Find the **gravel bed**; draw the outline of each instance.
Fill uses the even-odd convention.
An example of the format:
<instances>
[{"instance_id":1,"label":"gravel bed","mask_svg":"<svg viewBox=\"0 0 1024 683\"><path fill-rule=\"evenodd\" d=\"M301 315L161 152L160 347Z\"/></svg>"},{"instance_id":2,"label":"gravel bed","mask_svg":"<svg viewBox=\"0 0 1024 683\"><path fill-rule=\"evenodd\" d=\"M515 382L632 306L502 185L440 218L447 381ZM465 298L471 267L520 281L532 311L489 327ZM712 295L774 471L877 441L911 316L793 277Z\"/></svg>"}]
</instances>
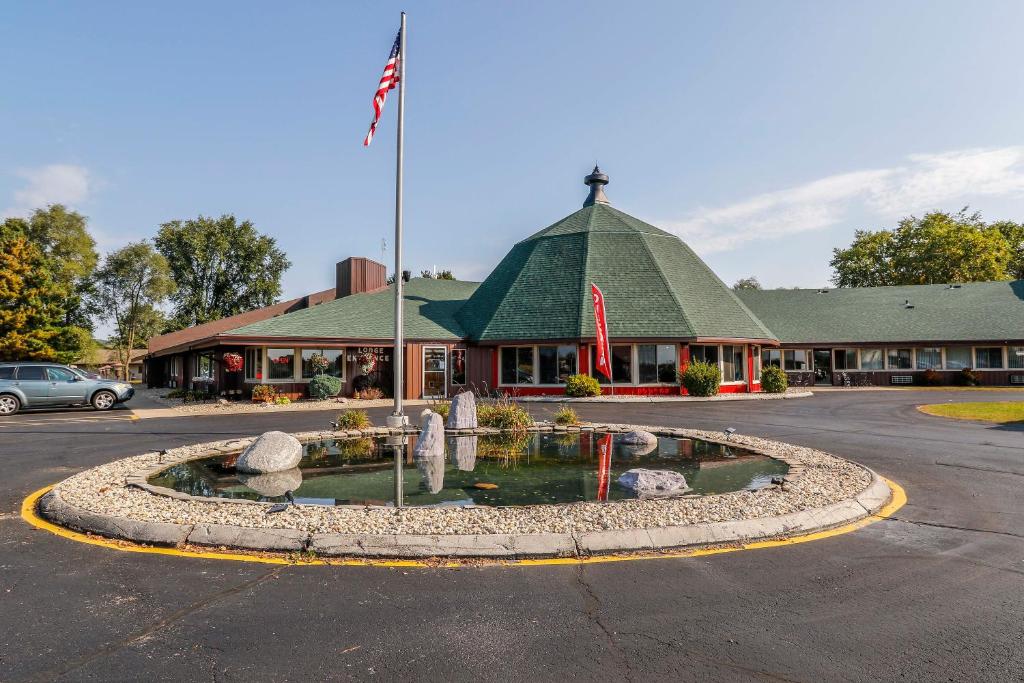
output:
<instances>
[{"instance_id":1,"label":"gravel bed","mask_svg":"<svg viewBox=\"0 0 1024 683\"><path fill-rule=\"evenodd\" d=\"M147 453L92 468L60 482L56 488L65 502L87 511L139 521L184 524L224 524L250 528L291 529L309 533L395 534L447 535L479 534L581 533L617 529L652 528L773 517L827 506L856 496L871 484L871 474L862 467L822 451L754 437L733 435L730 443L786 461L792 467L785 486L707 496L514 507L466 507L409 508L297 505L275 515L266 515L267 505L209 499L180 500L127 485L126 478L165 463L242 449L249 440L235 440L193 445L170 450L165 454ZM590 425L598 430L623 431L634 428L646 429L660 435L722 441L722 433L636 425ZM305 441L332 433L297 435Z\"/></svg>"}]
</instances>

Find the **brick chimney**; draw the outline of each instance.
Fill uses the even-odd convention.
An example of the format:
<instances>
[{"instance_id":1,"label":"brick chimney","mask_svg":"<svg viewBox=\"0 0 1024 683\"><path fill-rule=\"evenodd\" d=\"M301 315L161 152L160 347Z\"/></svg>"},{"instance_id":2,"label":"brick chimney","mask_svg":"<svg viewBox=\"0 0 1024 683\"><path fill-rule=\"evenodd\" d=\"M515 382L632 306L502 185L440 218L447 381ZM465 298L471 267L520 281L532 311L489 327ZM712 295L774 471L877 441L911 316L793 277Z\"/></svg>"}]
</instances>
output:
<instances>
[{"instance_id":1,"label":"brick chimney","mask_svg":"<svg viewBox=\"0 0 1024 683\"><path fill-rule=\"evenodd\" d=\"M354 294L376 291L386 287L386 266L373 260L363 257L350 257L336 264L336 281L335 298L340 298Z\"/></svg>"}]
</instances>

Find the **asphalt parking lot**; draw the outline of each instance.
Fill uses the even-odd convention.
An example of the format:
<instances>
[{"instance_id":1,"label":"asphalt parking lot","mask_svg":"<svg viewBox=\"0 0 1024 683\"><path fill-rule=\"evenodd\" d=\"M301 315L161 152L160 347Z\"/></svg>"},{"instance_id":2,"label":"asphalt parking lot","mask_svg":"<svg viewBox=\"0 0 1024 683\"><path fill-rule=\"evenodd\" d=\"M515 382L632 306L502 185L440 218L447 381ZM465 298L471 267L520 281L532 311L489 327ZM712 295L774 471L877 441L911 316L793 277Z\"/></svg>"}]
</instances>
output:
<instances>
[{"instance_id":1,"label":"asphalt parking lot","mask_svg":"<svg viewBox=\"0 0 1024 683\"><path fill-rule=\"evenodd\" d=\"M845 535L798 545L701 557L542 567L475 566L456 569L281 566L128 553L76 543L30 527L17 514L24 496L84 468L144 450L281 429L293 431L326 426L330 412L133 419L128 410L25 413L0 422L0 680L343 680L347 679L514 680L724 680L731 681L1024 680L1024 429L931 418L916 411L916 404L957 400L1021 400L1021 392L848 392L787 401L605 405L579 406L584 418L715 429L732 426L743 432L812 446L863 462L905 487L909 502L894 517ZM538 405L536 412L553 411L557 405ZM371 412L379 423L387 410Z\"/></svg>"}]
</instances>

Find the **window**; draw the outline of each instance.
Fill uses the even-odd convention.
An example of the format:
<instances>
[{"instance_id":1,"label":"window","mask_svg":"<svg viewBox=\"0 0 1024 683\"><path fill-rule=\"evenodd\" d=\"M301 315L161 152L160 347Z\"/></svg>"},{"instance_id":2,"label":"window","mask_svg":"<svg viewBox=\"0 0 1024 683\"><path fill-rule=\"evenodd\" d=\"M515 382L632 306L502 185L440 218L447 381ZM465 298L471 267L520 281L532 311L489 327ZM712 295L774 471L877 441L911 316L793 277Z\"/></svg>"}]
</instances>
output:
<instances>
[{"instance_id":1,"label":"window","mask_svg":"<svg viewBox=\"0 0 1024 683\"><path fill-rule=\"evenodd\" d=\"M17 379L20 381L44 381L47 379L45 367L37 366L23 366L18 369Z\"/></svg>"},{"instance_id":2,"label":"window","mask_svg":"<svg viewBox=\"0 0 1024 683\"><path fill-rule=\"evenodd\" d=\"M808 370L807 351L803 349L796 349L794 350L784 350L783 355L784 369L788 371L803 371Z\"/></svg>"},{"instance_id":3,"label":"window","mask_svg":"<svg viewBox=\"0 0 1024 683\"><path fill-rule=\"evenodd\" d=\"M14 378L14 372L15 366L7 366L5 367L0 367L0 380L10 380Z\"/></svg>"},{"instance_id":4,"label":"window","mask_svg":"<svg viewBox=\"0 0 1024 683\"><path fill-rule=\"evenodd\" d=\"M562 345L558 346L538 346L540 379L540 384L564 384L568 376L576 373L576 365L577 347L573 345Z\"/></svg>"},{"instance_id":5,"label":"window","mask_svg":"<svg viewBox=\"0 0 1024 683\"><path fill-rule=\"evenodd\" d=\"M252 381L259 381L263 379L263 348L252 347L245 350L244 365L245 379Z\"/></svg>"},{"instance_id":6,"label":"window","mask_svg":"<svg viewBox=\"0 0 1024 683\"><path fill-rule=\"evenodd\" d=\"M722 382L740 382L744 380L745 375L743 346L735 345L722 345L722 351L723 367L722 378Z\"/></svg>"},{"instance_id":7,"label":"window","mask_svg":"<svg viewBox=\"0 0 1024 683\"><path fill-rule=\"evenodd\" d=\"M294 349L279 349L269 348L267 352L268 378L271 380L289 380L294 379Z\"/></svg>"},{"instance_id":8,"label":"window","mask_svg":"<svg viewBox=\"0 0 1024 683\"><path fill-rule=\"evenodd\" d=\"M638 383L676 383L676 368L677 358L675 345L669 344L642 344L637 346Z\"/></svg>"},{"instance_id":9,"label":"window","mask_svg":"<svg viewBox=\"0 0 1024 683\"><path fill-rule=\"evenodd\" d=\"M173 356L170 361L170 375L175 378L181 375L181 360L182 360L180 356Z\"/></svg>"},{"instance_id":10,"label":"window","mask_svg":"<svg viewBox=\"0 0 1024 683\"><path fill-rule=\"evenodd\" d=\"M1008 367L1011 369L1024 369L1024 346L1010 346L1008 349Z\"/></svg>"},{"instance_id":11,"label":"window","mask_svg":"<svg viewBox=\"0 0 1024 683\"><path fill-rule=\"evenodd\" d=\"M834 362L835 370L858 370L857 353L856 349L840 349L833 350Z\"/></svg>"},{"instance_id":12,"label":"window","mask_svg":"<svg viewBox=\"0 0 1024 683\"><path fill-rule=\"evenodd\" d=\"M751 346L751 356L753 360L753 381L758 383L761 379L761 363L760 346Z\"/></svg>"},{"instance_id":13,"label":"window","mask_svg":"<svg viewBox=\"0 0 1024 683\"><path fill-rule=\"evenodd\" d=\"M941 348L933 347L919 348L916 351L916 368L919 370L937 370L942 368L941 353Z\"/></svg>"},{"instance_id":14,"label":"window","mask_svg":"<svg viewBox=\"0 0 1024 683\"><path fill-rule=\"evenodd\" d=\"M975 349L976 369L1000 369L1003 367L1002 354L1002 347L981 347Z\"/></svg>"},{"instance_id":15,"label":"window","mask_svg":"<svg viewBox=\"0 0 1024 683\"><path fill-rule=\"evenodd\" d=\"M946 369L958 370L972 367L971 349L968 347L947 347L946 352Z\"/></svg>"},{"instance_id":16,"label":"window","mask_svg":"<svg viewBox=\"0 0 1024 683\"><path fill-rule=\"evenodd\" d=\"M627 384L632 383L632 345L612 345L611 350L611 365L614 384ZM602 384L608 383L608 379L600 372L594 369L596 362L596 347L591 347L591 374Z\"/></svg>"},{"instance_id":17,"label":"window","mask_svg":"<svg viewBox=\"0 0 1024 683\"><path fill-rule=\"evenodd\" d=\"M452 349L450 353L451 360L450 365L450 369L451 375L450 380L453 385L466 385L466 349Z\"/></svg>"},{"instance_id":18,"label":"window","mask_svg":"<svg viewBox=\"0 0 1024 683\"><path fill-rule=\"evenodd\" d=\"M690 357L691 361L696 360L700 360L717 366L719 358L719 347L716 345L690 345Z\"/></svg>"},{"instance_id":19,"label":"window","mask_svg":"<svg viewBox=\"0 0 1024 683\"><path fill-rule=\"evenodd\" d=\"M77 377L74 373L66 369L60 368L54 368L52 367L47 369L50 381L59 382L67 382L72 381Z\"/></svg>"},{"instance_id":20,"label":"window","mask_svg":"<svg viewBox=\"0 0 1024 683\"><path fill-rule=\"evenodd\" d=\"M344 361L344 350L340 349L302 349L301 353L302 363L302 376L305 380L320 374L312 368L311 359L314 355L320 355L327 359L329 363L328 367L322 374L340 378L343 377Z\"/></svg>"},{"instance_id":21,"label":"window","mask_svg":"<svg viewBox=\"0 0 1024 683\"><path fill-rule=\"evenodd\" d=\"M214 363L212 354L198 355L196 361L196 377L208 379L212 379L214 375Z\"/></svg>"},{"instance_id":22,"label":"window","mask_svg":"<svg viewBox=\"0 0 1024 683\"><path fill-rule=\"evenodd\" d=\"M533 347L502 347L501 352L501 384L534 384L534 374Z\"/></svg>"},{"instance_id":23,"label":"window","mask_svg":"<svg viewBox=\"0 0 1024 683\"><path fill-rule=\"evenodd\" d=\"M887 356L887 361L889 369L912 369L912 354L911 349L888 349Z\"/></svg>"},{"instance_id":24,"label":"window","mask_svg":"<svg viewBox=\"0 0 1024 683\"><path fill-rule=\"evenodd\" d=\"M782 353L780 349L774 348L769 349L763 349L761 354L762 366L767 367L771 366L778 367L782 367Z\"/></svg>"},{"instance_id":25,"label":"window","mask_svg":"<svg viewBox=\"0 0 1024 683\"><path fill-rule=\"evenodd\" d=\"M884 369L884 357L881 349L861 349L860 354L860 366L861 370L880 370Z\"/></svg>"}]
</instances>

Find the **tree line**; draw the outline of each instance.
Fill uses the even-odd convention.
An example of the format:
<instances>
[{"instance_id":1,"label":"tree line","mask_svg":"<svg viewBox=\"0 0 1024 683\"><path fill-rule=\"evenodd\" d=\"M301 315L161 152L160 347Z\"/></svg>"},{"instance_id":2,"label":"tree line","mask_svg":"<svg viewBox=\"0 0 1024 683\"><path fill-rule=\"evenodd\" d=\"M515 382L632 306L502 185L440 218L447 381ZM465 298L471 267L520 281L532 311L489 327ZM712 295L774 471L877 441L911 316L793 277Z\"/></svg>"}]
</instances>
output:
<instances>
[{"instance_id":1,"label":"tree line","mask_svg":"<svg viewBox=\"0 0 1024 683\"><path fill-rule=\"evenodd\" d=\"M1016 280L1024 278L1024 224L1006 220L986 223L978 212L970 213L966 208L954 213L933 210L920 218L913 216L902 219L894 229L857 230L849 247L834 249L830 263L833 273L831 280L836 287L859 287ZM748 277L735 281L734 289L762 289L756 277Z\"/></svg>"}]
</instances>

